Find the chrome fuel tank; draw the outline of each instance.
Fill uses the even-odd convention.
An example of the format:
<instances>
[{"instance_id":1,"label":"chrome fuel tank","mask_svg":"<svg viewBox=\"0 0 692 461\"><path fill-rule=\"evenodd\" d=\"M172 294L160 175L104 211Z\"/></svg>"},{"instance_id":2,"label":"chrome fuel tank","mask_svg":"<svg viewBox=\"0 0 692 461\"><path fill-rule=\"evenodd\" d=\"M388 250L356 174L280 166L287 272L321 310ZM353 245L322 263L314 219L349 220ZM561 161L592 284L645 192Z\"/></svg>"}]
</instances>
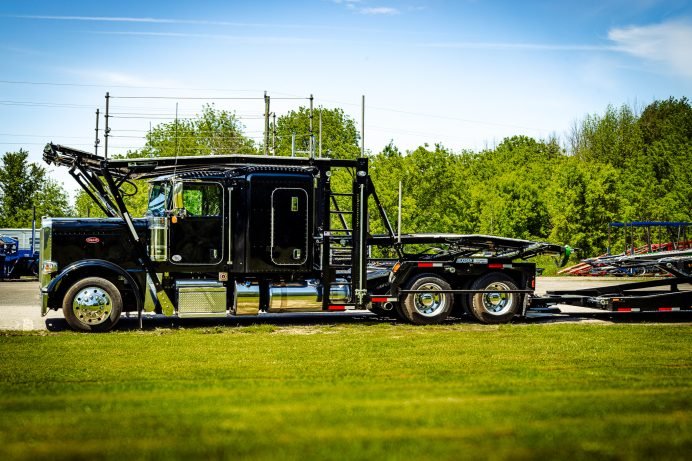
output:
<instances>
[{"instance_id":1,"label":"chrome fuel tank","mask_svg":"<svg viewBox=\"0 0 692 461\"><path fill-rule=\"evenodd\" d=\"M269 290L269 303L268 312L276 313L283 312L311 312L322 311L322 299L323 287L315 280L309 280L305 283L291 283L270 285ZM345 280L341 279L330 286L330 303L346 303L350 298L350 287Z\"/></svg>"}]
</instances>

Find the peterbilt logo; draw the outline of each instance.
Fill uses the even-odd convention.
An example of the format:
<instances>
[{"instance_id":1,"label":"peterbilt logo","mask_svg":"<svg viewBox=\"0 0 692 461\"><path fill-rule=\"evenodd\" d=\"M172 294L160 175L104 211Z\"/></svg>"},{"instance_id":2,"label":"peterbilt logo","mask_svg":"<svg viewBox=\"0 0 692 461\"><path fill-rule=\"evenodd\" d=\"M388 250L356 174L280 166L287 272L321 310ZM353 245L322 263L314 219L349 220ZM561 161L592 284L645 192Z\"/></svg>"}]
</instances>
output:
<instances>
[{"instance_id":1,"label":"peterbilt logo","mask_svg":"<svg viewBox=\"0 0 692 461\"><path fill-rule=\"evenodd\" d=\"M85 239L86 243L95 244L100 242L100 239L97 237L88 237Z\"/></svg>"}]
</instances>

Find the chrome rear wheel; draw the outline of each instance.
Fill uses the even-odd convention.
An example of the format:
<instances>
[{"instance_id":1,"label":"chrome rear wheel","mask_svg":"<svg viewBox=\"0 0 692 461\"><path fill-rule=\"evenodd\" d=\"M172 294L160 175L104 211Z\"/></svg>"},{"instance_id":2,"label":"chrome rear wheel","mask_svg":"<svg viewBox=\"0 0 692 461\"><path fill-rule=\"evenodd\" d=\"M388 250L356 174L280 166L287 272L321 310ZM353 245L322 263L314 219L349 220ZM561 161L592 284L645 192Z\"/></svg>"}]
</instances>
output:
<instances>
[{"instance_id":1,"label":"chrome rear wheel","mask_svg":"<svg viewBox=\"0 0 692 461\"><path fill-rule=\"evenodd\" d=\"M454 297L449 293L443 293L447 290L451 290L449 283L442 278L434 274L420 274L407 284L407 289L415 291L412 293L408 293L398 307L402 317L414 324L436 324L445 320L449 315L453 306Z\"/></svg>"},{"instance_id":2,"label":"chrome rear wheel","mask_svg":"<svg viewBox=\"0 0 692 461\"><path fill-rule=\"evenodd\" d=\"M492 272L480 277L471 284L470 289L482 291L471 295L469 309L471 314L478 320L483 323L495 324L500 323L506 323L520 313L523 297L521 293L509 293L518 290L516 283L506 274L498 272Z\"/></svg>"}]
</instances>

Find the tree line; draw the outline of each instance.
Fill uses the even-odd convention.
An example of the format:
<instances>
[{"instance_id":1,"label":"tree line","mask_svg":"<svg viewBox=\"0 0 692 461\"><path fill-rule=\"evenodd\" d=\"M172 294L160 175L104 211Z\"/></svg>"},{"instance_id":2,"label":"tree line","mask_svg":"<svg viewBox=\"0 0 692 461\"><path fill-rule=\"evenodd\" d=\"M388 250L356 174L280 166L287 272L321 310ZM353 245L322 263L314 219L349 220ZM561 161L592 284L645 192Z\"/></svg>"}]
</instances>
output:
<instances>
[{"instance_id":1,"label":"tree line","mask_svg":"<svg viewBox=\"0 0 692 461\"><path fill-rule=\"evenodd\" d=\"M603 253L608 243L607 224L613 221L653 220L660 221L691 221L692 214L692 106L687 98L654 101L639 112L629 106L607 107L603 113L590 115L575 123L563 146L555 139L539 140L524 136L507 137L496 147L479 151L454 152L439 144L421 146L411 151L401 152L392 141L379 152L368 152L371 173L381 201L390 217L396 217L399 181L403 187L403 232L432 232L477 233L566 243L578 248L582 257ZM180 155L261 154L265 148L243 134L244 128L234 113L205 106L199 116L193 119L160 124L147 133L145 147L127 153L126 157L147 157ZM21 150L3 155L0 161L0 227L21 227L30 224L31 209L35 206L39 215L98 216L98 209L83 192L78 195L74 207L70 209L64 189L46 176L44 168L26 162L27 153ZM322 111L322 154L334 158L355 158L360 155L359 134L354 121L339 108ZM308 108L302 107L278 118L276 128L278 142L271 145L277 156L310 149ZM126 199L134 214L143 213L146 202L146 184L137 184L138 192ZM384 228L373 218L372 232L383 232ZM333 180L348 183L348 178L337 178Z\"/></svg>"}]
</instances>

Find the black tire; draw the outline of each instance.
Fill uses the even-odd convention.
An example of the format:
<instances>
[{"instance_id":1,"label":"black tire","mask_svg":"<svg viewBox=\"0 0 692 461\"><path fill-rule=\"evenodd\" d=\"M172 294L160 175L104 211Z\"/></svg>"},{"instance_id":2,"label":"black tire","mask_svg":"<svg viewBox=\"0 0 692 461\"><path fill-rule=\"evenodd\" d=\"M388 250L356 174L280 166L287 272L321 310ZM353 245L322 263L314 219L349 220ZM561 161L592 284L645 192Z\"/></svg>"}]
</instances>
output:
<instances>
[{"instance_id":1,"label":"black tire","mask_svg":"<svg viewBox=\"0 0 692 461\"><path fill-rule=\"evenodd\" d=\"M450 290L451 288L448 282L436 275L432 274L421 274L411 280L406 288L412 290L430 289L430 293L408 293L399 305L399 312L404 319L414 324L423 325L442 323L452 312L454 301L454 296L450 293L435 293L436 290Z\"/></svg>"},{"instance_id":2,"label":"black tire","mask_svg":"<svg viewBox=\"0 0 692 461\"><path fill-rule=\"evenodd\" d=\"M98 277L90 277L78 281L71 286L63 298L63 314L68 324L77 331L98 332L110 331L119 321L123 308L122 296L119 290L113 283L106 279Z\"/></svg>"},{"instance_id":3,"label":"black tire","mask_svg":"<svg viewBox=\"0 0 692 461\"><path fill-rule=\"evenodd\" d=\"M455 301L454 308L452 312L452 315L457 317L468 316L472 315L470 306L471 304L471 295L467 293L455 294ZM470 289L471 284L474 280L465 280L457 284L457 288L464 290Z\"/></svg>"},{"instance_id":4,"label":"black tire","mask_svg":"<svg viewBox=\"0 0 692 461\"><path fill-rule=\"evenodd\" d=\"M471 290L490 290L497 289L498 293L479 293L471 295L469 307L472 315L479 321L483 323L490 324L507 323L520 312L523 300L522 294L516 293L503 293L504 290L518 290L517 285L511 278L504 274L500 273L489 273L479 278L471 284Z\"/></svg>"}]
</instances>

